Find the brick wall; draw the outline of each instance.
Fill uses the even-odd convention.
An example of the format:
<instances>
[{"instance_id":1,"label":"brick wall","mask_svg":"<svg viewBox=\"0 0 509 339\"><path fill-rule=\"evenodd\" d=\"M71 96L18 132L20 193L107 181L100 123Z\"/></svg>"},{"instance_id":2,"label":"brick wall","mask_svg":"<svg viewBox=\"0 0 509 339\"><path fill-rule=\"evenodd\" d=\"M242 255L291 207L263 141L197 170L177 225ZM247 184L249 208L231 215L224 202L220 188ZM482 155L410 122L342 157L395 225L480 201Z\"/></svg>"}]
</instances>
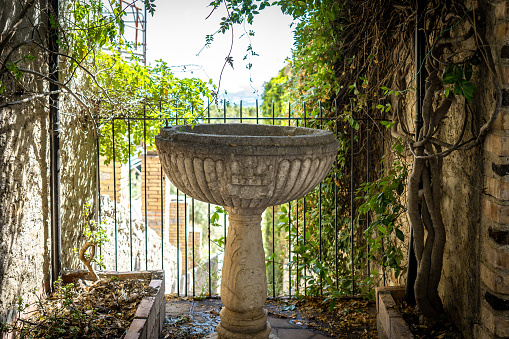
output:
<instances>
[{"instance_id":1,"label":"brick wall","mask_svg":"<svg viewBox=\"0 0 509 339\"><path fill-rule=\"evenodd\" d=\"M121 198L122 184L121 186L122 171L122 167L120 162L116 162L114 167L112 161L108 165L104 165L105 157L100 157L100 182L101 194L108 195L113 202L114 198L114 191L117 190L116 197L117 202L120 202Z\"/></svg>"},{"instance_id":2,"label":"brick wall","mask_svg":"<svg viewBox=\"0 0 509 339\"><path fill-rule=\"evenodd\" d=\"M180 250L182 263L181 272L185 273L186 263L185 253L187 253L187 270L193 268L192 256L193 236L192 227L189 222L189 203L186 202L183 195L179 195L179 201L175 195L170 195L170 183L166 178L161 170L161 167L158 155L154 152L148 152L146 157L142 157L141 170L142 175L141 182L142 205L141 210L143 217L145 217L145 200L146 204L147 223L149 227L156 231L158 235L161 235L161 226L163 221L165 230L168 230L168 239L171 244ZM194 234L195 256L195 260L198 259L201 237L201 232L196 231ZM164 208L164 214L161 219L161 213ZM143 176L146 173L146 184ZM145 158L146 160L146 171L145 173ZM145 187L146 189L146 201L145 198Z\"/></svg>"},{"instance_id":3,"label":"brick wall","mask_svg":"<svg viewBox=\"0 0 509 339\"><path fill-rule=\"evenodd\" d=\"M162 177L161 167L157 153L148 151L146 157L142 156L141 169L142 176L141 179L141 188L142 202L141 211L144 218L146 212L148 226L157 232L158 235L161 235L162 219L163 221L162 214L163 209L162 200L164 197L165 192L164 177ZM142 177L146 174L146 180ZM169 217L171 218L171 213Z\"/></svg>"},{"instance_id":4,"label":"brick wall","mask_svg":"<svg viewBox=\"0 0 509 339\"><path fill-rule=\"evenodd\" d=\"M509 338L509 1L497 1L494 10L494 16L495 24L492 45L494 45L493 51L502 71L503 93L502 108L500 113L484 143L485 156L484 161L485 165L484 190L482 200L482 228L481 244L482 252L480 270L481 283L480 324L476 326L476 338Z\"/></svg>"},{"instance_id":5,"label":"brick wall","mask_svg":"<svg viewBox=\"0 0 509 339\"><path fill-rule=\"evenodd\" d=\"M193 236L194 238L194 255L195 263L200 257L201 233L201 229L195 228L193 234L193 229L191 223L189 222L190 218L189 203L184 200L184 196L179 196L179 200L177 204L177 195L168 196L168 201L165 205L166 211L165 216L169 216L165 221L165 227L168 231L168 239L171 244L179 249L182 256L181 260L182 262L181 272L184 273L186 268L185 263L187 260L187 270L190 270L193 266Z\"/></svg>"}]
</instances>

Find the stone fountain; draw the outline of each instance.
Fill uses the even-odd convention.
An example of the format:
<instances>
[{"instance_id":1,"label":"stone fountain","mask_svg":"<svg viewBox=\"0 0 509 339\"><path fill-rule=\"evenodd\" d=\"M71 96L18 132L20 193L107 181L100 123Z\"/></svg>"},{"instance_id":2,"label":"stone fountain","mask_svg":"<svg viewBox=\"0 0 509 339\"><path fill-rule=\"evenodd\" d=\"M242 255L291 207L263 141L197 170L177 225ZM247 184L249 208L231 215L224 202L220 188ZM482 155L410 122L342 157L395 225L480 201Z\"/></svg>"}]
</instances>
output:
<instances>
[{"instance_id":1,"label":"stone fountain","mask_svg":"<svg viewBox=\"0 0 509 339\"><path fill-rule=\"evenodd\" d=\"M213 337L229 339L269 338L271 327L267 320L267 311L262 308L267 296L265 261L260 224L263 211L268 207L285 203L303 196L323 180L335 159L339 143L331 132L297 127L244 124L204 124L193 126L187 125L162 128L155 141L163 169L170 180L179 190L196 199L225 207L229 214L229 226L225 250L221 286L221 299L224 306L220 313L221 320Z\"/></svg>"}]
</instances>

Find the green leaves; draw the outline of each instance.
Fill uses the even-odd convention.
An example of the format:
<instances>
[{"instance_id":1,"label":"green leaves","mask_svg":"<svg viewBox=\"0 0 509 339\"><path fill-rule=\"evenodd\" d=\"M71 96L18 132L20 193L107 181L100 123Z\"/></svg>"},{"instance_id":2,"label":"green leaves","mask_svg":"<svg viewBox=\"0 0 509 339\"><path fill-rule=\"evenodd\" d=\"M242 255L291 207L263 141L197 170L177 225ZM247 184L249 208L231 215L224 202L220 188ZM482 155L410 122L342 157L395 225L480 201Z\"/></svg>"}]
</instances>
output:
<instances>
[{"instance_id":1,"label":"green leaves","mask_svg":"<svg viewBox=\"0 0 509 339\"><path fill-rule=\"evenodd\" d=\"M454 95L464 95L467 100L472 101L474 99L473 95L477 90L476 86L470 82L473 72L472 64L469 62L465 62L463 65L452 63L446 66L443 72L442 77L443 83L447 85L452 85ZM444 92L444 96L448 97L450 93L450 89L451 88L447 87Z\"/></svg>"},{"instance_id":2,"label":"green leaves","mask_svg":"<svg viewBox=\"0 0 509 339\"><path fill-rule=\"evenodd\" d=\"M384 271L392 269L397 277L404 269L401 265L403 254L399 245L395 240L404 241L405 237L403 233L399 228L399 218L406 210L402 200L403 195L408 172L405 166L397 159L385 172L381 178L375 181L363 184L358 193L365 195L357 200L363 201L358 210L360 214L358 218L366 218L369 216L373 220L367 229L364 233L364 237L369 247L369 258L378 261ZM403 148L400 139L391 148L400 154Z\"/></svg>"}]
</instances>

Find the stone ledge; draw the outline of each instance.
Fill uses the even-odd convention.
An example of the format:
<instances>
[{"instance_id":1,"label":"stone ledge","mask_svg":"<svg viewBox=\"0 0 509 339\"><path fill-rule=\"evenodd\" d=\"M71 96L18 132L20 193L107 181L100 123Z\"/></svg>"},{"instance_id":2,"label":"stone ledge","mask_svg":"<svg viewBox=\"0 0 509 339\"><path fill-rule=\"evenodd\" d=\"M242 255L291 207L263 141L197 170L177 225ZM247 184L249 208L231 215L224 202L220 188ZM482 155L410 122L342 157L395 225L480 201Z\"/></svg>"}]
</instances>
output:
<instances>
[{"instance_id":1,"label":"stone ledge","mask_svg":"<svg viewBox=\"0 0 509 339\"><path fill-rule=\"evenodd\" d=\"M164 271L160 270L152 271L129 271L125 272L109 271L100 271L96 274L101 278L109 278L116 277L120 280L135 279L151 279L149 286L157 290L153 295L144 297L136 309L135 317L124 338L125 339L158 339L162 332L165 316L165 310ZM66 272L62 275L62 280L66 283L76 282L79 279L89 279L90 276L87 270L74 270Z\"/></svg>"},{"instance_id":2,"label":"stone ledge","mask_svg":"<svg viewBox=\"0 0 509 339\"><path fill-rule=\"evenodd\" d=\"M390 287L377 287L375 291L377 312L377 325L378 337L384 339L400 338L401 339L412 339L414 338L408 326L403 319L395 300L401 301L404 297L405 293L405 287L398 287L392 286Z\"/></svg>"}]
</instances>

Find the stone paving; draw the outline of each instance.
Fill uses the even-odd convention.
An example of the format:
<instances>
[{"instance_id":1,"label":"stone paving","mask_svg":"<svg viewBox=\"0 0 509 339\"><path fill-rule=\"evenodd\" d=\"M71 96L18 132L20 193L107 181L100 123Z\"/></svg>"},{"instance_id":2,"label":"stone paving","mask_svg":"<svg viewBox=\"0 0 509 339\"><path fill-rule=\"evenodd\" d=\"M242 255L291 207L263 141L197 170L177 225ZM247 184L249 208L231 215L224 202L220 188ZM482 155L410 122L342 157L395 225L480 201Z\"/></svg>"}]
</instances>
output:
<instances>
[{"instance_id":1,"label":"stone paving","mask_svg":"<svg viewBox=\"0 0 509 339\"><path fill-rule=\"evenodd\" d=\"M205 335L213 332L219 321L219 312L222 306L220 299L206 299L201 301L187 300L168 300L166 304L166 322L171 324L173 323L182 322L182 326L187 326L191 334L196 335L202 334ZM286 318L278 318L271 315L269 305L269 315L268 320L272 327L272 334L276 335L278 339L324 339L331 338L316 330L307 328L296 319Z\"/></svg>"}]
</instances>

